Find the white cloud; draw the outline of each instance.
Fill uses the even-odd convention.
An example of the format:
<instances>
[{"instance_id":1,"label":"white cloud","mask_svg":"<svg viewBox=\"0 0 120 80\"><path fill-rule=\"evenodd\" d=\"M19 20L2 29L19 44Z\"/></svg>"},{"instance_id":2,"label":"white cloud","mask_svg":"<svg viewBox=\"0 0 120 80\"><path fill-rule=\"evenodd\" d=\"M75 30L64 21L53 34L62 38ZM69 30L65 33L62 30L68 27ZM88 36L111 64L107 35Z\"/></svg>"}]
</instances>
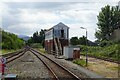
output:
<instances>
[{"instance_id":1,"label":"white cloud","mask_svg":"<svg viewBox=\"0 0 120 80\"><path fill-rule=\"evenodd\" d=\"M22 33L24 35L32 36L32 34L36 31L40 31L42 29L47 29L52 28L50 27L55 25L53 24L44 24L40 25L42 24L32 23L19 23L21 24L12 25L5 29L7 31L13 32L14 33L18 35L20 35Z\"/></svg>"},{"instance_id":2,"label":"white cloud","mask_svg":"<svg viewBox=\"0 0 120 80\"><path fill-rule=\"evenodd\" d=\"M75 36L79 37L86 36L86 30L79 28L82 27L87 28L88 35L88 39L94 41L95 39L95 35L94 37L95 29L98 27L93 25L95 24L88 24L90 25L86 24L82 24L76 23L74 24L67 24L70 28L70 38Z\"/></svg>"},{"instance_id":3,"label":"white cloud","mask_svg":"<svg viewBox=\"0 0 120 80\"><path fill-rule=\"evenodd\" d=\"M1 0L1 2L118 2L120 0L96 0L98 1L94 0L83 0L85 1L81 0L55 0L57 1L53 0Z\"/></svg>"},{"instance_id":4,"label":"white cloud","mask_svg":"<svg viewBox=\"0 0 120 80\"><path fill-rule=\"evenodd\" d=\"M9 7L5 4L0 2L0 27L2 27L2 16L3 14L7 14L9 9Z\"/></svg>"},{"instance_id":5,"label":"white cloud","mask_svg":"<svg viewBox=\"0 0 120 80\"><path fill-rule=\"evenodd\" d=\"M20 17L21 15L21 19L19 19L23 22L35 22L42 23L46 23L51 22L49 23L57 21L61 18L59 16L52 12L44 11L40 11L39 8L36 12L32 13L31 12L35 10L32 9L22 9L21 12Z\"/></svg>"},{"instance_id":6,"label":"white cloud","mask_svg":"<svg viewBox=\"0 0 120 80\"><path fill-rule=\"evenodd\" d=\"M119 0L108 0L110 1L104 0L85 0L87 1L79 0L79 1L79 3L75 3L75 1L72 3L51 3L44 3L44 5L41 3L30 3L30 5L28 5L23 1L28 2L28 0L17 0L19 2L19 1L24 2L19 4L21 5L17 5L20 3L12 3L12 4L8 2L10 1L9 0L6 0L8 3L2 3L2 7L0 7L2 9L3 9L2 15L3 17L3 25L7 25L4 28L4 29L14 33L19 34L29 35L31 36L35 31L39 31L42 29L48 29L52 27L57 24L57 23L62 22L69 26L70 28L70 37L77 36L81 37L81 36L85 35L85 31L80 29L81 26L87 28L88 32L88 39L92 40L93 42L95 39L95 35L94 37L95 30L97 27L96 22L97 24L97 16L101 8L102 6L103 8L106 4L110 4L112 6L116 5L118 1ZM12 0L11 1L12 2L16 2L16 0ZM34 0L33 2L39 1L38 0ZM65 0L68 2L71 2L67 0ZM33 0L29 0L31 1ZM47 0L43 0L45 1ZM78 0L76 0L77 2Z\"/></svg>"},{"instance_id":7,"label":"white cloud","mask_svg":"<svg viewBox=\"0 0 120 80\"><path fill-rule=\"evenodd\" d=\"M34 31L40 30L39 24L33 23L29 24L31 23L27 23L25 24L21 24L13 25L9 26L6 30L10 31L14 33L19 34L21 33L27 35L32 35Z\"/></svg>"},{"instance_id":8,"label":"white cloud","mask_svg":"<svg viewBox=\"0 0 120 80\"><path fill-rule=\"evenodd\" d=\"M62 18L75 19L73 20L81 23L88 23L96 21L96 17L98 13L98 12L90 10L86 11L86 10L77 11L73 10L75 11L72 10L68 10L70 11L65 11L61 12L62 16L65 16ZM91 20L91 18L92 18L92 19Z\"/></svg>"}]
</instances>

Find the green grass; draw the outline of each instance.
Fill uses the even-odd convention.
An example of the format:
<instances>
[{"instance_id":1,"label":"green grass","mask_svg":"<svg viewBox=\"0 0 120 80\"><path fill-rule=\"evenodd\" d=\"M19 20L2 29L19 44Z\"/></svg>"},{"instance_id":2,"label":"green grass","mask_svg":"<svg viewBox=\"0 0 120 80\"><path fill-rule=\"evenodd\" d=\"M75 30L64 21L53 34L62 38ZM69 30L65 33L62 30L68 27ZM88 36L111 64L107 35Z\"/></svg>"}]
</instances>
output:
<instances>
[{"instance_id":1,"label":"green grass","mask_svg":"<svg viewBox=\"0 0 120 80\"><path fill-rule=\"evenodd\" d=\"M42 43L34 43L30 45L32 48L43 48L41 44Z\"/></svg>"},{"instance_id":2,"label":"green grass","mask_svg":"<svg viewBox=\"0 0 120 80\"><path fill-rule=\"evenodd\" d=\"M97 57L108 58L112 59L116 61L118 61L119 58L120 60L120 44L113 44L111 45L102 47L98 46L87 46L87 51L88 55L96 56ZM81 50L81 54L85 54L86 52L86 46L80 45Z\"/></svg>"},{"instance_id":3,"label":"green grass","mask_svg":"<svg viewBox=\"0 0 120 80\"><path fill-rule=\"evenodd\" d=\"M47 53L43 47L42 47L41 43L34 43L30 45L31 47L36 49L42 53L46 53L45 54Z\"/></svg>"},{"instance_id":4,"label":"green grass","mask_svg":"<svg viewBox=\"0 0 120 80\"><path fill-rule=\"evenodd\" d=\"M81 59L75 59L77 60L73 60L73 63L77 64L84 67L86 64L85 60Z\"/></svg>"},{"instance_id":5,"label":"green grass","mask_svg":"<svg viewBox=\"0 0 120 80\"><path fill-rule=\"evenodd\" d=\"M118 70L118 67L108 67L113 70Z\"/></svg>"},{"instance_id":6,"label":"green grass","mask_svg":"<svg viewBox=\"0 0 120 80\"><path fill-rule=\"evenodd\" d=\"M17 51L18 50L12 50L14 49L11 50L4 49L0 50L0 55L4 55L9 53Z\"/></svg>"},{"instance_id":7,"label":"green grass","mask_svg":"<svg viewBox=\"0 0 120 80\"><path fill-rule=\"evenodd\" d=\"M44 48L38 48L38 50L42 53L46 54L47 53Z\"/></svg>"}]
</instances>

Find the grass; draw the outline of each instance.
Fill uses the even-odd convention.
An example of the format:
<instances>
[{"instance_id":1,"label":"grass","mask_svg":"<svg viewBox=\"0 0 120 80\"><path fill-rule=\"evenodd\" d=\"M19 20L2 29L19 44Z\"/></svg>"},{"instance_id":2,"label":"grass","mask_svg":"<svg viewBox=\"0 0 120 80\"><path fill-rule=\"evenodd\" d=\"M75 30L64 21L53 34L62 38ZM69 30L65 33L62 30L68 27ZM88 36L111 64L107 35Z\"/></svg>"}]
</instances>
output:
<instances>
[{"instance_id":1,"label":"grass","mask_svg":"<svg viewBox=\"0 0 120 80\"><path fill-rule=\"evenodd\" d=\"M44 48L37 49L40 51L40 52L46 54L47 53Z\"/></svg>"},{"instance_id":2,"label":"grass","mask_svg":"<svg viewBox=\"0 0 120 80\"><path fill-rule=\"evenodd\" d=\"M87 51L88 55L96 56L97 57L108 58L112 59L116 61L118 61L118 60L120 57L119 53L120 55L120 44L112 44L114 45L104 46L106 47L94 46L87 46ZM81 50L81 54L85 54L86 52L86 46L80 45Z\"/></svg>"},{"instance_id":3,"label":"grass","mask_svg":"<svg viewBox=\"0 0 120 80\"><path fill-rule=\"evenodd\" d=\"M110 67L112 66L108 67L109 69L114 70L118 70L119 67L118 66L116 67Z\"/></svg>"},{"instance_id":4,"label":"grass","mask_svg":"<svg viewBox=\"0 0 120 80\"><path fill-rule=\"evenodd\" d=\"M73 60L73 63L77 64L81 66L85 67L86 63L84 59L75 59L77 60Z\"/></svg>"},{"instance_id":5,"label":"grass","mask_svg":"<svg viewBox=\"0 0 120 80\"><path fill-rule=\"evenodd\" d=\"M87 68L88 69L97 73L104 76L104 77L109 78L117 78L118 76L118 64L114 63L108 62L101 60L93 58L89 58L89 60ZM85 57L83 56L80 58L85 59Z\"/></svg>"},{"instance_id":6,"label":"grass","mask_svg":"<svg viewBox=\"0 0 120 80\"><path fill-rule=\"evenodd\" d=\"M3 49L1 50L0 51L0 55L2 55L9 54L9 53L17 51L18 50L12 50L14 49L11 50Z\"/></svg>"},{"instance_id":7,"label":"grass","mask_svg":"<svg viewBox=\"0 0 120 80\"><path fill-rule=\"evenodd\" d=\"M42 43L34 43L30 45L32 48L43 48L41 44Z\"/></svg>"}]
</instances>

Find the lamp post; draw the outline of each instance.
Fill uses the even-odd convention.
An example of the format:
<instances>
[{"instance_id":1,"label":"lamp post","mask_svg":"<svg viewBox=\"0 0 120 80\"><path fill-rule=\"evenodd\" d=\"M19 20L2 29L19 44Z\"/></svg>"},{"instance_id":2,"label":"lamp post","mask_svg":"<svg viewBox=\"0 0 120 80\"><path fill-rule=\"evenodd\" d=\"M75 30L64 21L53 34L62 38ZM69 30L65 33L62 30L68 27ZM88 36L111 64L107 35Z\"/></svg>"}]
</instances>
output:
<instances>
[{"instance_id":1,"label":"lamp post","mask_svg":"<svg viewBox=\"0 0 120 80\"><path fill-rule=\"evenodd\" d=\"M85 29L86 31L86 55L85 53L86 59L86 68L88 65L88 60L87 49L87 29L83 27L79 27L82 29Z\"/></svg>"}]
</instances>

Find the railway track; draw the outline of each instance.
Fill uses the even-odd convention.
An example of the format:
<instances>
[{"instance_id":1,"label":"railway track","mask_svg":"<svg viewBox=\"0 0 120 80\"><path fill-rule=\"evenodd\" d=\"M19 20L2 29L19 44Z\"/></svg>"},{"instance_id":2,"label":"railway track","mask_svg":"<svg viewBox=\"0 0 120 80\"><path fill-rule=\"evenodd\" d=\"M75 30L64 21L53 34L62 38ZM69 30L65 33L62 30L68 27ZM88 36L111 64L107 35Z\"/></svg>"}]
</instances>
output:
<instances>
[{"instance_id":1,"label":"railway track","mask_svg":"<svg viewBox=\"0 0 120 80\"><path fill-rule=\"evenodd\" d=\"M12 54L6 56L5 58L7 59L6 64L7 64L15 60L23 55L24 55L24 54L26 51L26 49L24 49L18 52L12 53L14 54L10 53Z\"/></svg>"},{"instance_id":2,"label":"railway track","mask_svg":"<svg viewBox=\"0 0 120 80\"><path fill-rule=\"evenodd\" d=\"M45 66L47 67L54 76L54 79L57 80L68 80L66 79L73 80L82 80L73 73L67 69L56 62L52 60L44 55L35 50L31 48L30 49L30 50L38 59L42 61Z\"/></svg>"}]
</instances>

